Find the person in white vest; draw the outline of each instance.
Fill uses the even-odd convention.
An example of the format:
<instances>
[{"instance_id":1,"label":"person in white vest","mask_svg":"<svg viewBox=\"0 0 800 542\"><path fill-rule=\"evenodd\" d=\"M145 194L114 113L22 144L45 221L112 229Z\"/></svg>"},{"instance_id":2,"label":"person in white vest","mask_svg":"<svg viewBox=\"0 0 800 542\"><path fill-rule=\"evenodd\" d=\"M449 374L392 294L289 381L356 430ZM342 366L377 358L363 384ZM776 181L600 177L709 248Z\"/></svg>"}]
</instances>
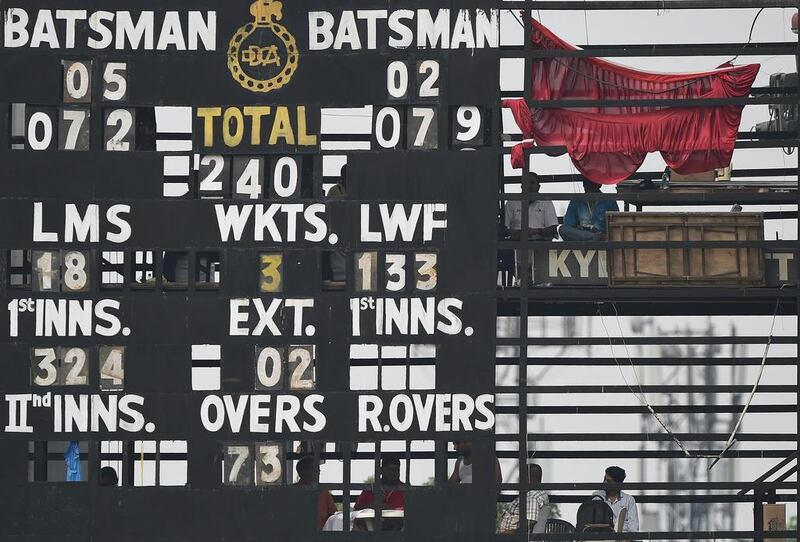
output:
<instances>
[{"instance_id":1,"label":"person in white vest","mask_svg":"<svg viewBox=\"0 0 800 542\"><path fill-rule=\"evenodd\" d=\"M459 456L456 462L453 473L449 479L450 483L467 484L473 483L473 468L472 443L465 441L454 441L454 447ZM502 481L502 475L499 462L495 457L496 469L496 480L499 485Z\"/></svg>"}]
</instances>

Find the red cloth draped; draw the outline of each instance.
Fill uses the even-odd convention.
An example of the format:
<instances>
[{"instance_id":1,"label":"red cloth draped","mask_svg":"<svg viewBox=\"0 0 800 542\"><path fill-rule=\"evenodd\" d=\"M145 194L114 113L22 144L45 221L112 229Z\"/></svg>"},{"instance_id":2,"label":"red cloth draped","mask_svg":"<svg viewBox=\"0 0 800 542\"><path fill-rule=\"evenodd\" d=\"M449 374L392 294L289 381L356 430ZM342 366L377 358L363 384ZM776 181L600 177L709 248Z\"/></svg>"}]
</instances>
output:
<instances>
[{"instance_id":1,"label":"red cloth draped","mask_svg":"<svg viewBox=\"0 0 800 542\"><path fill-rule=\"evenodd\" d=\"M681 174L701 172L729 165L735 144L743 106L735 105L692 107L626 106L531 110L524 99L502 101L510 109L526 140L513 148L512 165L517 168L525 166L524 149L536 144L542 146L564 146L578 170L588 179L601 184L615 184L629 177L639 168L648 152L660 152L669 167ZM664 74L640 71L598 58L532 58L532 99L537 101L574 99L589 100L729 98L747 96L761 65L727 66L706 72L683 74ZM534 50L577 50L532 18L532 40Z\"/></svg>"}]
</instances>

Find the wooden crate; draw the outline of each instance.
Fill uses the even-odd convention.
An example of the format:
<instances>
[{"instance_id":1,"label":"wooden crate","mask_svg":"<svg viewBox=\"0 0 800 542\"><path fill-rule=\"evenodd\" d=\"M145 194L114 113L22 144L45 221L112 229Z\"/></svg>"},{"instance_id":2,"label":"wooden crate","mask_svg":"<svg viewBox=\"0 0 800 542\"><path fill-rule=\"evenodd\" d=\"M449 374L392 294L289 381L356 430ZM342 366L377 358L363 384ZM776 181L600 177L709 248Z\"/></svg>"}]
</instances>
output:
<instances>
[{"instance_id":1,"label":"wooden crate","mask_svg":"<svg viewBox=\"0 0 800 542\"><path fill-rule=\"evenodd\" d=\"M699 248L677 247L673 248L618 248L610 250L609 265L609 281L611 285L628 286L683 286L687 285L708 286L758 286L764 284L764 256L761 248ZM722 212L688 213L649 212L645 213L607 213L609 241L677 241L747 241L763 240L763 215L759 213L738 213Z\"/></svg>"},{"instance_id":2,"label":"wooden crate","mask_svg":"<svg viewBox=\"0 0 800 542\"><path fill-rule=\"evenodd\" d=\"M670 183L675 182L679 183L682 182L713 182L716 180L717 170L712 170L708 171L682 175L674 171L670 171Z\"/></svg>"},{"instance_id":3,"label":"wooden crate","mask_svg":"<svg viewBox=\"0 0 800 542\"><path fill-rule=\"evenodd\" d=\"M730 181L732 169L730 165L725 167L707 171L690 174L680 174L670 169L670 183L693 182L712 182L720 180Z\"/></svg>"}]
</instances>

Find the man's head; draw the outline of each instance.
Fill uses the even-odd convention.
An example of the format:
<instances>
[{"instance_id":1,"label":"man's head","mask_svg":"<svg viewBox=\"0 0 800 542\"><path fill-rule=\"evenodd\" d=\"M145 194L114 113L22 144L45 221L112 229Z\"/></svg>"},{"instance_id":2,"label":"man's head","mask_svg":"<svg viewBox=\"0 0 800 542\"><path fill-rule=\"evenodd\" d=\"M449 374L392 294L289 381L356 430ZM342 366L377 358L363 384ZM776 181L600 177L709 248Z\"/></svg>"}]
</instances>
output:
<instances>
[{"instance_id":1,"label":"man's head","mask_svg":"<svg viewBox=\"0 0 800 542\"><path fill-rule=\"evenodd\" d=\"M534 484L542 484L542 467L538 464L528 464L528 479L529 483Z\"/></svg>"},{"instance_id":2,"label":"man's head","mask_svg":"<svg viewBox=\"0 0 800 542\"><path fill-rule=\"evenodd\" d=\"M345 164L341 170L340 178L337 184L330 188L327 194L327 198L342 198L346 197L347 193L347 164Z\"/></svg>"},{"instance_id":3,"label":"man's head","mask_svg":"<svg viewBox=\"0 0 800 542\"><path fill-rule=\"evenodd\" d=\"M465 441L454 441L453 443L455 451L461 456L471 456L472 447L471 442Z\"/></svg>"},{"instance_id":4,"label":"man's head","mask_svg":"<svg viewBox=\"0 0 800 542\"><path fill-rule=\"evenodd\" d=\"M609 466L605 472L604 483L614 483L621 484L625 479L626 475L625 470L617 466Z\"/></svg>"},{"instance_id":5,"label":"man's head","mask_svg":"<svg viewBox=\"0 0 800 542\"><path fill-rule=\"evenodd\" d=\"M601 186L587 179L584 179L583 182L584 193L597 193L601 192Z\"/></svg>"},{"instance_id":6,"label":"man's head","mask_svg":"<svg viewBox=\"0 0 800 542\"><path fill-rule=\"evenodd\" d=\"M342 198L346 196L346 192L344 186L341 184L335 184L328 190L327 197L332 199L335 198Z\"/></svg>"},{"instance_id":7,"label":"man's head","mask_svg":"<svg viewBox=\"0 0 800 542\"><path fill-rule=\"evenodd\" d=\"M381 461L381 483L385 485L398 485L400 482L400 459L396 456L383 454Z\"/></svg>"},{"instance_id":8,"label":"man's head","mask_svg":"<svg viewBox=\"0 0 800 542\"><path fill-rule=\"evenodd\" d=\"M100 486L107 487L112 487L118 485L118 477L116 471L113 467L107 466L100 469L99 482Z\"/></svg>"},{"instance_id":9,"label":"man's head","mask_svg":"<svg viewBox=\"0 0 800 542\"><path fill-rule=\"evenodd\" d=\"M536 173L531 173L528 184L528 189L530 193L538 193L540 190L540 184L538 176Z\"/></svg>"},{"instance_id":10,"label":"man's head","mask_svg":"<svg viewBox=\"0 0 800 542\"><path fill-rule=\"evenodd\" d=\"M296 470L301 482L311 483L317 481L319 476L319 469L318 464L314 457L309 455L304 457L297 461Z\"/></svg>"}]
</instances>

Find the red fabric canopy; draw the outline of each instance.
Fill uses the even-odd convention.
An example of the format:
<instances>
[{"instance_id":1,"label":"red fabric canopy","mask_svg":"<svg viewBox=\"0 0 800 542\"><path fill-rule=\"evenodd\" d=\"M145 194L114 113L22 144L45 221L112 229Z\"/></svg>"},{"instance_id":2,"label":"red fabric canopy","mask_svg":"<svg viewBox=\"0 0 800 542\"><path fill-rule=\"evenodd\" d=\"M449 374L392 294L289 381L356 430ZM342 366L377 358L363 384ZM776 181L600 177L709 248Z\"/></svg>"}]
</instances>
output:
<instances>
[{"instance_id":1,"label":"red fabric canopy","mask_svg":"<svg viewBox=\"0 0 800 542\"><path fill-rule=\"evenodd\" d=\"M512 150L512 165L517 168L525 166L524 149L536 144L543 146L565 146L575 166L587 178L599 184L615 184L629 177L640 167L647 153L659 151L670 168L682 174L701 172L729 165L735 144L743 106L735 105L692 107L638 106L630 107L601 107L562 109L537 109L532 113L524 99L503 100L503 106L510 108L526 140ZM683 74L665 74L640 71L598 58L532 58L532 99L537 101L574 99L589 100L728 98L747 96L760 67L755 64L734 67L730 65L706 72ZM532 48L543 50L577 50L532 18Z\"/></svg>"}]
</instances>

